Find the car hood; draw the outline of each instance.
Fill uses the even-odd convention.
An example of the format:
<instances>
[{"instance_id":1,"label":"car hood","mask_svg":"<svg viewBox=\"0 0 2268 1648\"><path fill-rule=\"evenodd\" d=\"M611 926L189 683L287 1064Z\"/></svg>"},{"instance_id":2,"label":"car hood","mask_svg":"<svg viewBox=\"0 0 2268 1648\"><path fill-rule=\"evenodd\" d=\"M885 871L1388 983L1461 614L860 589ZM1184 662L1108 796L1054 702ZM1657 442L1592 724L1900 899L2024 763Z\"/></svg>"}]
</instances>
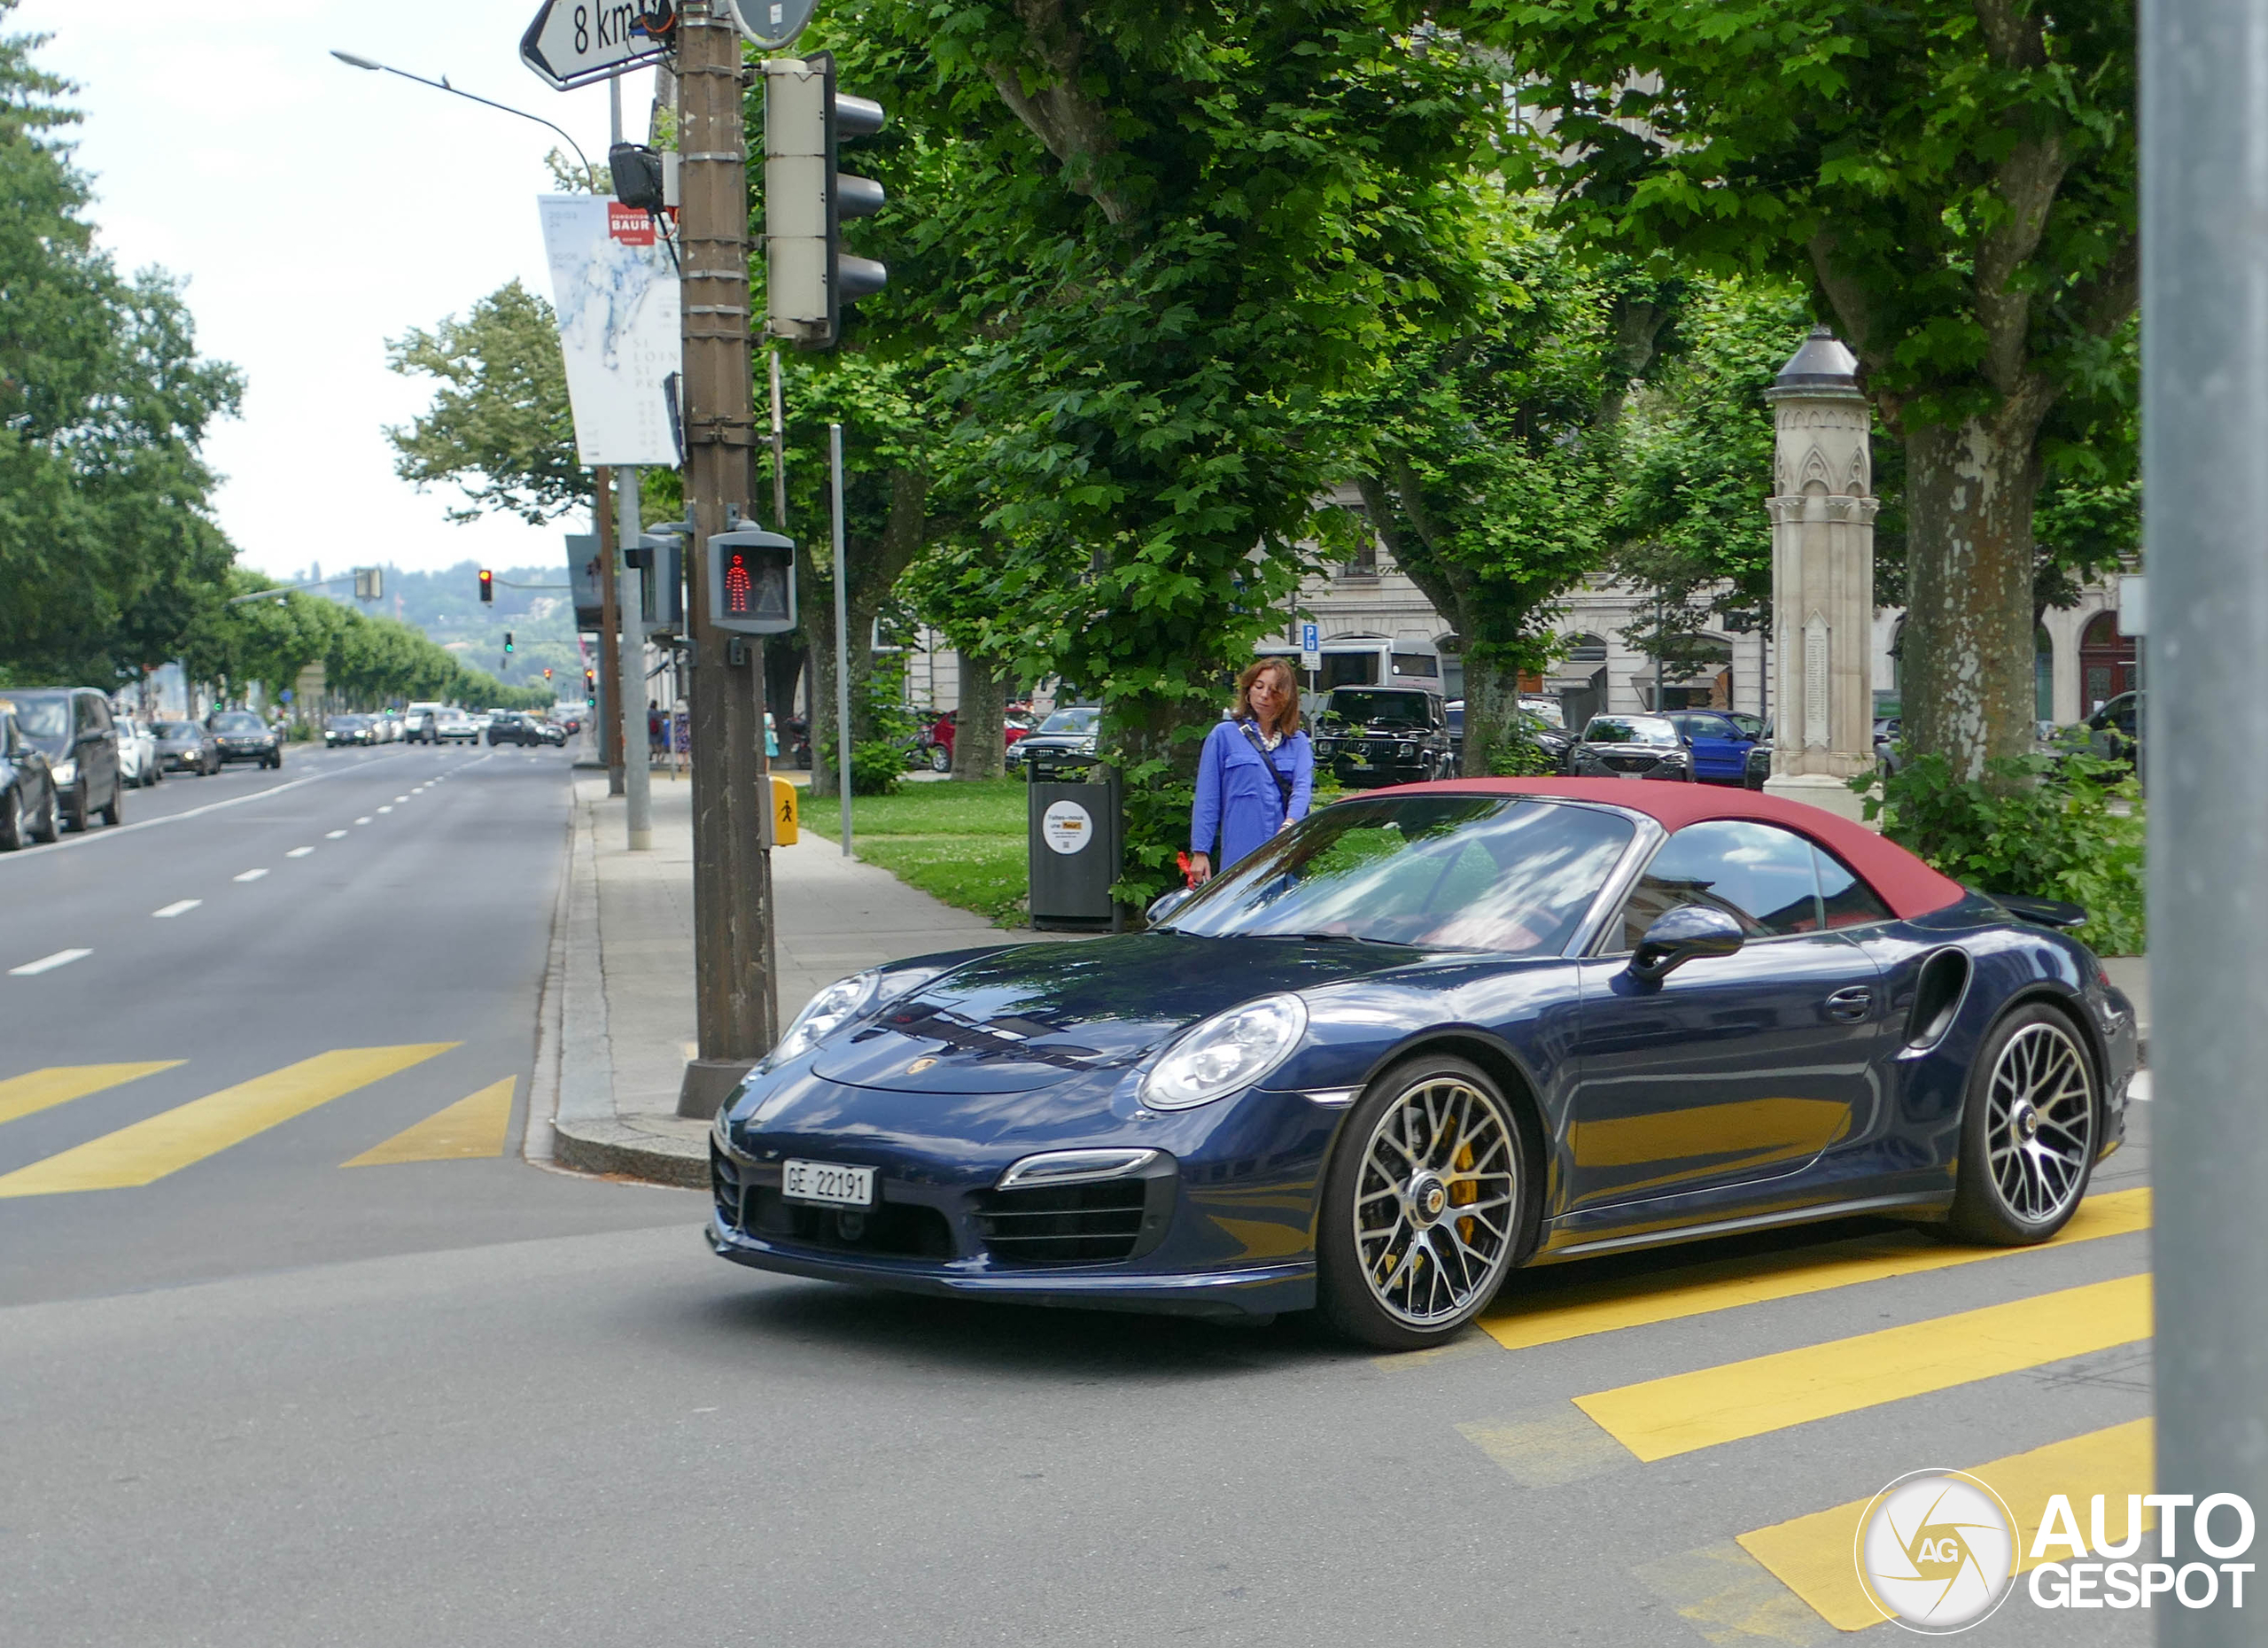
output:
<instances>
[{"instance_id":1,"label":"car hood","mask_svg":"<svg viewBox=\"0 0 2268 1648\"><path fill-rule=\"evenodd\" d=\"M1291 938L1202 938L1153 932L1080 943L1022 945L968 962L885 1009L878 1018L817 1054L812 1072L829 1081L893 1092L959 1094L1026 1092L1136 1062L1189 1024L1255 997L1355 977L1428 959L1423 952L1348 943L1319 943Z\"/></svg>"}]
</instances>

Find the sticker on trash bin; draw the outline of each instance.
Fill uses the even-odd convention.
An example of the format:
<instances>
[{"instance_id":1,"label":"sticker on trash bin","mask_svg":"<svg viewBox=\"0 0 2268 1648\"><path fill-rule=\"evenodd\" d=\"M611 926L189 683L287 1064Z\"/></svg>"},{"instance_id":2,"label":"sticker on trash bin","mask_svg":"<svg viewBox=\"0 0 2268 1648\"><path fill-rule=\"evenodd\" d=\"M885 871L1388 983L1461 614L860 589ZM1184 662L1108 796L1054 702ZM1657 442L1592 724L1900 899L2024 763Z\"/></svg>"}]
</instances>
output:
<instances>
[{"instance_id":1,"label":"sticker on trash bin","mask_svg":"<svg viewBox=\"0 0 2268 1648\"><path fill-rule=\"evenodd\" d=\"M1077 802L1058 801L1049 805L1043 817L1042 834L1048 847L1059 854L1069 855L1083 851L1093 835L1093 821L1088 811Z\"/></svg>"}]
</instances>

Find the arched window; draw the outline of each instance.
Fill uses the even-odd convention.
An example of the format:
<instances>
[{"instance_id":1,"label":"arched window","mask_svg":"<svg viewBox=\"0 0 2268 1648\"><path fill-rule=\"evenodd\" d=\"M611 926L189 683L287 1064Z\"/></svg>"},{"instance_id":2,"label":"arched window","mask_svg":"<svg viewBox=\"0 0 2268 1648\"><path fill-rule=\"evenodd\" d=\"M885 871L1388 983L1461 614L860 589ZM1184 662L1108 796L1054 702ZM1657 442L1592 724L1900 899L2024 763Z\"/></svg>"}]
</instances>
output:
<instances>
[{"instance_id":1,"label":"arched window","mask_svg":"<svg viewBox=\"0 0 2268 1648\"><path fill-rule=\"evenodd\" d=\"M2136 649L2134 640L2118 634L2116 612L2104 611L2091 619L2081 634L2079 653L2081 688L2079 711L2082 716L2090 716L2110 699L2135 688Z\"/></svg>"},{"instance_id":2,"label":"arched window","mask_svg":"<svg viewBox=\"0 0 2268 1648\"><path fill-rule=\"evenodd\" d=\"M2042 722L2054 719L2054 661L2052 639L2046 626L2035 626L2035 718Z\"/></svg>"}]
</instances>

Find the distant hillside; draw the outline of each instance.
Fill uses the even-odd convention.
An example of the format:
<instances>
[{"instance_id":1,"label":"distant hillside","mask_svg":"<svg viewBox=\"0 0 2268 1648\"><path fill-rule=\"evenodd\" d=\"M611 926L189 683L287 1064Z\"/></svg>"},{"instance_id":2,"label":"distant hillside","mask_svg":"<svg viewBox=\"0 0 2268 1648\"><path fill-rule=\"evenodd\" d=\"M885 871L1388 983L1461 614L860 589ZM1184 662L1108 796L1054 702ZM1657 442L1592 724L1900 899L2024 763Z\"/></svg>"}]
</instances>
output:
<instances>
[{"instance_id":1,"label":"distant hillside","mask_svg":"<svg viewBox=\"0 0 2268 1648\"><path fill-rule=\"evenodd\" d=\"M340 602L411 625L474 666L515 687L540 684L545 666L555 670L552 686L563 696L578 697L581 668L569 592L563 588L514 588L513 585L564 585L567 576L563 549L559 564L547 567L496 568L493 604L478 601L478 564L470 559L439 572L407 571L388 564L384 570L384 599L377 602L355 602L344 584L323 592ZM508 664L502 649L505 633L511 634L515 648ZM292 580L301 581L322 576L312 568Z\"/></svg>"}]
</instances>

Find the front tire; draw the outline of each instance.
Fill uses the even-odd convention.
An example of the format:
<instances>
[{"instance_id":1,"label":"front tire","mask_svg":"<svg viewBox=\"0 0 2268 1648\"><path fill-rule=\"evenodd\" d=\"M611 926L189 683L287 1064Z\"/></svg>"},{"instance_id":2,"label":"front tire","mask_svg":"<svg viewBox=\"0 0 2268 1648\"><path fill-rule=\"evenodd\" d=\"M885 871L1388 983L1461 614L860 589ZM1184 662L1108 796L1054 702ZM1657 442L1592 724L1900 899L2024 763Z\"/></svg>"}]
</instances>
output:
<instances>
[{"instance_id":1,"label":"front tire","mask_svg":"<svg viewBox=\"0 0 2268 1648\"><path fill-rule=\"evenodd\" d=\"M1467 1061L1446 1055L1420 1055L1384 1073L1349 1114L1325 1179L1318 1236L1318 1302L1326 1318L1341 1333L1381 1349L1413 1349L1438 1344L1455 1335L1490 1302L1521 1250L1535 1191L1530 1153L1513 1107L1492 1077Z\"/></svg>"},{"instance_id":2,"label":"front tire","mask_svg":"<svg viewBox=\"0 0 2268 1648\"><path fill-rule=\"evenodd\" d=\"M1950 1230L1961 1240L1990 1247L2034 1245L2054 1236L2077 1209L2090 1179L2100 1116L2094 1066L2078 1032L2062 1014L2041 1002L2016 1007L1992 1028L1971 1071L1964 1112L1955 1197L1949 1217Z\"/></svg>"},{"instance_id":3,"label":"front tire","mask_svg":"<svg viewBox=\"0 0 2268 1648\"><path fill-rule=\"evenodd\" d=\"M13 786L0 801L0 852L21 850L30 843L32 824L30 815L24 803L20 786Z\"/></svg>"},{"instance_id":4,"label":"front tire","mask_svg":"<svg viewBox=\"0 0 2268 1648\"><path fill-rule=\"evenodd\" d=\"M115 782L109 804L100 811L99 816L105 827L115 828L120 823L122 816L122 787Z\"/></svg>"},{"instance_id":5,"label":"front tire","mask_svg":"<svg viewBox=\"0 0 2268 1648\"><path fill-rule=\"evenodd\" d=\"M941 774L950 773L951 766L951 754L944 745L932 745L928 751L928 764L930 771Z\"/></svg>"},{"instance_id":6,"label":"front tire","mask_svg":"<svg viewBox=\"0 0 2268 1648\"><path fill-rule=\"evenodd\" d=\"M41 812L31 825L31 836L34 841L44 844L54 843L61 835L58 799L50 784Z\"/></svg>"}]
</instances>

